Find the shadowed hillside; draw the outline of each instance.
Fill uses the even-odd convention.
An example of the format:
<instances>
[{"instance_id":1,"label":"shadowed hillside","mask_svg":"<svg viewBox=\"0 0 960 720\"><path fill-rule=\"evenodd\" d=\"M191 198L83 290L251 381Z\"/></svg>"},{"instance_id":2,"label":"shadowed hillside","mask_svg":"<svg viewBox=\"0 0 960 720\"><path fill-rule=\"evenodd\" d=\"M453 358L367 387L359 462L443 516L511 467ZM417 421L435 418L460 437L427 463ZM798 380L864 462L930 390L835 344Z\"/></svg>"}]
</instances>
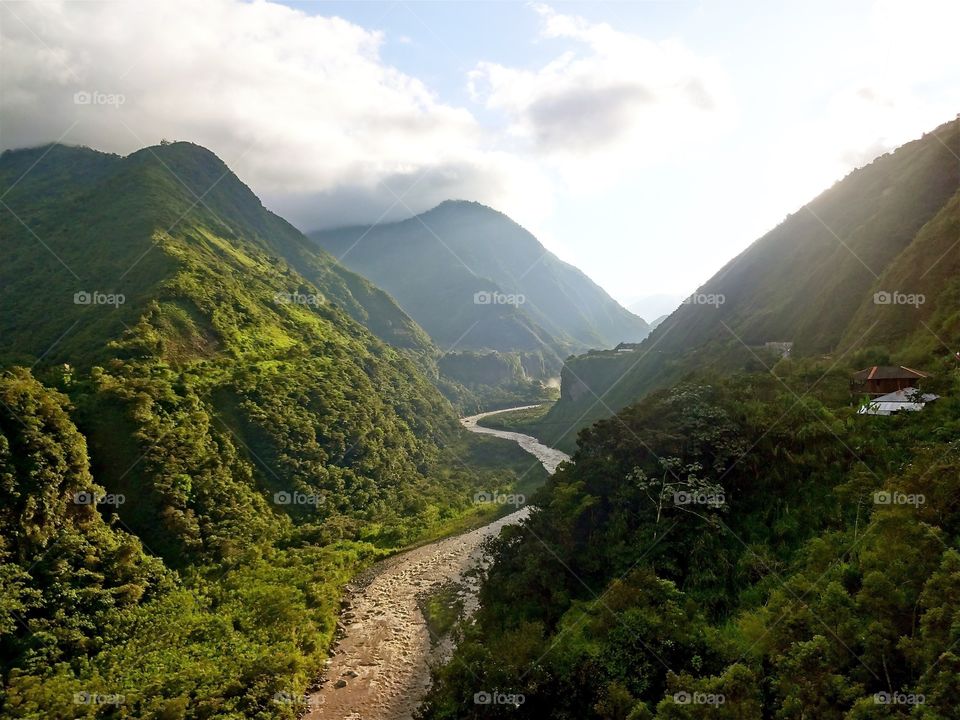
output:
<instances>
[{"instance_id":1,"label":"shadowed hillside","mask_svg":"<svg viewBox=\"0 0 960 720\"><path fill-rule=\"evenodd\" d=\"M731 261L655 329L634 353L594 353L569 360L564 368L562 398L542 422L541 433L547 439L570 448L579 429L635 401L653 389L670 385L693 370L761 369L779 359L765 350L767 343L792 342L792 357L829 354L838 358L855 350L881 345L914 364L957 351L960 335L958 264L960 260L960 193L960 121L952 121L855 171L797 211Z\"/></svg>"}]
</instances>

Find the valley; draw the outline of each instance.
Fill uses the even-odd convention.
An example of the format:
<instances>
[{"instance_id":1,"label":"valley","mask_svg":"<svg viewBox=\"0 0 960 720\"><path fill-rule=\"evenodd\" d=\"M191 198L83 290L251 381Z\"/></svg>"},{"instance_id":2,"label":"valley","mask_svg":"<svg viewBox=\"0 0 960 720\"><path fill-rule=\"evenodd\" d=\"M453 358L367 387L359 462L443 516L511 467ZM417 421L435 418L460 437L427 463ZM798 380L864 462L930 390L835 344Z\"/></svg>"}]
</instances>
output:
<instances>
[{"instance_id":1,"label":"valley","mask_svg":"<svg viewBox=\"0 0 960 720\"><path fill-rule=\"evenodd\" d=\"M477 608L477 579L468 574L485 563L484 542L498 535L504 527L523 522L530 510L524 507L482 527L401 553L370 568L348 586L340 621L343 635L335 644L325 672L326 680L319 689L307 696L305 720L340 718L344 720L408 720L419 703L430 682L430 666L449 659L452 647L450 638L432 636L421 608L422 599L446 587L455 587L462 620L468 621ZM550 473L570 457L523 434L489 430L475 423L493 412L462 418L461 424L470 431L488 434L517 443Z\"/></svg>"},{"instance_id":2,"label":"valley","mask_svg":"<svg viewBox=\"0 0 960 720\"><path fill-rule=\"evenodd\" d=\"M443 0L0 0L0 720L960 720L960 0L665 1Z\"/></svg>"}]
</instances>

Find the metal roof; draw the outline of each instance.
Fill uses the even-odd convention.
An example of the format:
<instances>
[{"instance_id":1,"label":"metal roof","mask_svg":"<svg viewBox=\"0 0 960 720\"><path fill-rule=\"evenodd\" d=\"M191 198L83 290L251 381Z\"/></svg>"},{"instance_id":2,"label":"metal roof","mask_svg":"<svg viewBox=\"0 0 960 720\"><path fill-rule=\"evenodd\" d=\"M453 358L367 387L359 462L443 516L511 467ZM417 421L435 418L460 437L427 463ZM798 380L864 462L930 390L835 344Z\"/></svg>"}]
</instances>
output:
<instances>
[{"instance_id":1,"label":"metal roof","mask_svg":"<svg viewBox=\"0 0 960 720\"><path fill-rule=\"evenodd\" d=\"M893 392L876 398L867 403L858 410L858 414L875 415L889 415L895 412L906 411L918 411L923 409L926 403L936 401L940 396L933 394L922 394L916 388L910 388Z\"/></svg>"},{"instance_id":2,"label":"metal roof","mask_svg":"<svg viewBox=\"0 0 960 720\"><path fill-rule=\"evenodd\" d=\"M929 377L929 374L903 366L874 366L860 371L852 375L854 379L860 381L894 379L919 379Z\"/></svg>"}]
</instances>

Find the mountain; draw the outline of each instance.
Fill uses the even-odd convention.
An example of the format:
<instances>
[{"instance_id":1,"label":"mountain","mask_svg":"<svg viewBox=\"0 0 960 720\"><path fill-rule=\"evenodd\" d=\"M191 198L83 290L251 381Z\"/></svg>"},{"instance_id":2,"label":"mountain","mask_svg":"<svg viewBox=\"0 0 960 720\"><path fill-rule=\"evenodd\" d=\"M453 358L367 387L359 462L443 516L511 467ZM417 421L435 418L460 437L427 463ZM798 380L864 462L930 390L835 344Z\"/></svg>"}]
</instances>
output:
<instances>
[{"instance_id":1,"label":"mountain","mask_svg":"<svg viewBox=\"0 0 960 720\"><path fill-rule=\"evenodd\" d=\"M7 247L2 275L4 294L17 298L16 305L5 305L0 332L16 341L17 351L30 358L50 348L49 360L93 350L101 333L119 327L115 317L134 318L157 292L173 293L163 281L193 260L216 263L250 274L257 262L269 266L261 284L270 282L275 294L297 292L297 283L307 281L324 297L392 345L424 351L430 348L429 337L382 291L344 268L308 241L292 225L265 209L255 195L212 153L190 143L175 143L142 150L124 158L79 147L54 146L3 153L3 180L14 186L4 200L11 212L5 218L15 241L29 236L33 243L16 242ZM123 293L125 301L118 314L90 315L88 307L71 302L74 292ZM39 261L49 268L49 278L42 294L34 290ZM67 321L85 319L51 348ZM181 246L187 241L198 258L187 258ZM43 311L62 299L54 318ZM254 254L253 259L237 253L234 246ZM222 287L217 282L209 290L211 295Z\"/></svg>"},{"instance_id":2,"label":"mountain","mask_svg":"<svg viewBox=\"0 0 960 720\"><path fill-rule=\"evenodd\" d=\"M655 324L651 319L665 317L671 313L680 305L684 298L678 294L655 294L642 297L629 303L628 309L635 314L648 320L652 329Z\"/></svg>"},{"instance_id":3,"label":"mountain","mask_svg":"<svg viewBox=\"0 0 960 720\"><path fill-rule=\"evenodd\" d=\"M436 351L426 334L384 292L350 271L273 213L210 151L188 143L167 143L123 157L57 144L0 155L0 524L0 671L5 679L0 708L2 717L74 717L100 711L93 697L122 697L124 718L293 717L293 709L271 701L279 690L298 696L319 674L332 638L342 585L361 567L387 552L485 514L472 500L476 490L508 487L530 463L464 436L452 407L431 382Z\"/></svg>"},{"instance_id":4,"label":"mountain","mask_svg":"<svg viewBox=\"0 0 960 720\"><path fill-rule=\"evenodd\" d=\"M266 210L252 192L211 152L186 142L147 148L123 158L86 149L56 146L4 153L0 161L0 183L9 188L3 200L4 265L0 273L2 364L21 363L65 391L72 387L84 398L85 429L99 483L137 500L121 510L120 517L168 561L180 561L194 553L214 557L234 531L247 532L233 522L252 508L260 512L267 492L300 490L332 495L323 516L349 514L401 491L402 482L423 483L423 465L457 428L451 407L405 354L375 337L358 319L399 345L427 351L430 339L383 292L339 265L283 220ZM197 436L195 447L151 445L172 423ZM188 472L188 453L213 454L217 462L201 461L187 491L177 490L176 472ZM168 462L137 461L138 455L159 452ZM243 456L254 466L241 473L230 466ZM220 494L233 487L234 501L216 507Z\"/></svg>"},{"instance_id":5,"label":"mountain","mask_svg":"<svg viewBox=\"0 0 960 720\"><path fill-rule=\"evenodd\" d=\"M838 362L866 362L864 352L875 347L874 355L892 353L906 364L926 366L960 349L960 246L957 242L960 232L960 123L957 119L853 172L789 217L731 261L680 306L632 353L591 353L568 361L563 369L561 399L542 422L541 433L548 440L571 446L577 430L639 399L653 389L669 385L692 372L770 367L779 358L766 348L767 343L793 342L792 358L829 355Z\"/></svg>"},{"instance_id":6,"label":"mountain","mask_svg":"<svg viewBox=\"0 0 960 720\"><path fill-rule=\"evenodd\" d=\"M424 466L458 430L452 409L424 374L425 356L433 350L428 337L384 292L339 265L285 221L265 209L253 193L213 153L187 142L147 148L124 157L58 145L4 153L0 161L0 181L6 189L2 219L5 261L0 272L0 363L27 365L62 389L77 387L89 413L85 427L99 481L109 489L145 499L123 509L120 516L168 560L182 560L189 545L202 555L218 553L212 542L220 523L232 524L231 513L211 508L217 494L192 480L193 492L173 491L172 466L145 462L125 473L167 423L180 422L204 439L192 451L217 455L222 481L237 487L233 507L240 515L263 502L258 493L299 490L337 495L321 515L356 514L425 481ZM215 452L224 429L234 445L232 461ZM237 455L247 455L252 478L228 470ZM211 528L195 527L195 516L210 517ZM178 418L194 406L200 418Z\"/></svg>"},{"instance_id":7,"label":"mountain","mask_svg":"<svg viewBox=\"0 0 960 720\"><path fill-rule=\"evenodd\" d=\"M441 348L452 350L518 352L528 365L533 354L545 365L547 374L555 374L564 356L587 349L611 347L623 341L639 341L648 333L648 324L619 305L578 269L556 258L534 236L503 214L475 202L448 201L427 212L400 222L313 232L311 237L348 267L388 291Z\"/></svg>"}]
</instances>

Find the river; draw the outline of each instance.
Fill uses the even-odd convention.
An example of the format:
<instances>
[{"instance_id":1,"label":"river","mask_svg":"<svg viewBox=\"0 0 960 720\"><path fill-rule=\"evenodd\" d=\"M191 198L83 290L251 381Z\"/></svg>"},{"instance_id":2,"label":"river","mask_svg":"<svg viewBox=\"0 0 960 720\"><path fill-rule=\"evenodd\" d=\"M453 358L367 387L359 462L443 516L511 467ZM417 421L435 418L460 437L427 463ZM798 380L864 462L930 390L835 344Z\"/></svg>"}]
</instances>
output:
<instances>
[{"instance_id":1,"label":"river","mask_svg":"<svg viewBox=\"0 0 960 720\"><path fill-rule=\"evenodd\" d=\"M519 522L527 516L527 507L479 528L406 551L377 564L364 573L349 586L340 620L343 635L336 645L325 673L327 680L307 697L310 708L305 720L409 720L430 684L430 660L444 657L451 649L448 641L432 646L428 628L417 599L451 583L460 583L465 615L471 614L477 605L477 587L472 578L465 578L466 572L484 562L482 544L484 540L499 533L504 526ZM569 455L544 445L529 435L480 427L476 420L496 413L519 409L512 408L461 418L461 424L470 431L511 440L538 459L551 474Z\"/></svg>"}]
</instances>

